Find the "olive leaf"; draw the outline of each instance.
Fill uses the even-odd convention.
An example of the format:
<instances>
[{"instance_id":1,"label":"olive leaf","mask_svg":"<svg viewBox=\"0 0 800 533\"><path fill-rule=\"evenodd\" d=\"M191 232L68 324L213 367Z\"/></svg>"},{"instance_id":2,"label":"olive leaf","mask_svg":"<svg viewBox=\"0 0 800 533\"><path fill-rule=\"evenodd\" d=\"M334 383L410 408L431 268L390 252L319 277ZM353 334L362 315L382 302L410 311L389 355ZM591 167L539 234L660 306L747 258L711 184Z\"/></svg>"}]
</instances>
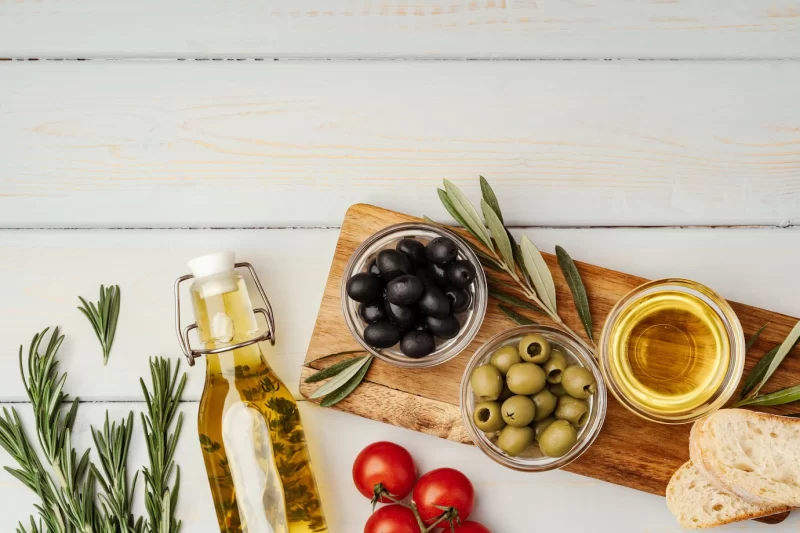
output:
<instances>
[{"instance_id":1,"label":"olive leaf","mask_svg":"<svg viewBox=\"0 0 800 533\"><path fill-rule=\"evenodd\" d=\"M794 347L800 339L800 322L798 322L790 332L787 337L780 346L777 352L770 362L770 363L762 378L754 389L754 394L757 395L765 383L770 379L772 375L782 362L786 356Z\"/></svg>"},{"instance_id":2,"label":"olive leaf","mask_svg":"<svg viewBox=\"0 0 800 533\"><path fill-rule=\"evenodd\" d=\"M326 396L319 404L323 407L329 407L339 402L345 398L357 388L363 380L371 365L375 356L369 355L364 363L360 365L360 368L356 374L342 386Z\"/></svg>"},{"instance_id":3,"label":"olive leaf","mask_svg":"<svg viewBox=\"0 0 800 533\"><path fill-rule=\"evenodd\" d=\"M501 223L504 224L502 213L496 195L486 179L482 176L479 176L480 186L483 199L491 208L497 216Z\"/></svg>"},{"instance_id":4,"label":"olive leaf","mask_svg":"<svg viewBox=\"0 0 800 533\"><path fill-rule=\"evenodd\" d=\"M317 389L308 397L311 399L315 399L326 395L338 389L343 386L353 377L354 377L365 364L370 361L372 356L366 356L357 359L357 363L350 366L339 373Z\"/></svg>"},{"instance_id":5,"label":"olive leaf","mask_svg":"<svg viewBox=\"0 0 800 533\"><path fill-rule=\"evenodd\" d=\"M464 227L471 231L475 237L485 245L490 250L494 250L489 234L478 213L460 189L448 180L444 180L444 184L447 196L455 209L461 216Z\"/></svg>"},{"instance_id":6,"label":"olive leaf","mask_svg":"<svg viewBox=\"0 0 800 533\"><path fill-rule=\"evenodd\" d=\"M734 407L747 406L771 406L782 405L800 400L800 385L797 385L779 390L772 393L757 396L743 400L735 404Z\"/></svg>"},{"instance_id":7,"label":"olive leaf","mask_svg":"<svg viewBox=\"0 0 800 533\"><path fill-rule=\"evenodd\" d=\"M474 236L479 240L480 239L470 228L455 207L448 196L446 191L437 188L437 192L440 200L448 212L456 222L469 231Z\"/></svg>"},{"instance_id":8,"label":"olive leaf","mask_svg":"<svg viewBox=\"0 0 800 533\"><path fill-rule=\"evenodd\" d=\"M572 294L575 305L588 337L593 341L593 329L592 318L589 306L588 297L583 283L578 270L574 262L565 249L557 245L556 250L557 259L568 286Z\"/></svg>"},{"instance_id":9,"label":"olive leaf","mask_svg":"<svg viewBox=\"0 0 800 533\"><path fill-rule=\"evenodd\" d=\"M314 383L334 376L350 366L358 362L364 358L352 358L334 364L312 375L305 379L305 383Z\"/></svg>"},{"instance_id":10,"label":"olive leaf","mask_svg":"<svg viewBox=\"0 0 800 533\"><path fill-rule=\"evenodd\" d=\"M498 308L507 316L512 320L519 325L533 325L536 323L531 320L525 317L513 310L503 305L499 305Z\"/></svg>"},{"instance_id":11,"label":"olive leaf","mask_svg":"<svg viewBox=\"0 0 800 533\"><path fill-rule=\"evenodd\" d=\"M488 227L504 262L510 269L514 269L514 256L512 247L508 237L508 234L502 222L498 217L496 213L492 208L485 200L481 199L481 208Z\"/></svg>"},{"instance_id":12,"label":"olive leaf","mask_svg":"<svg viewBox=\"0 0 800 533\"><path fill-rule=\"evenodd\" d=\"M740 394L740 399L745 398L764 377L767 370L778 351L781 346L776 346L762 357L748 375L744 382L742 390Z\"/></svg>"},{"instance_id":13,"label":"olive leaf","mask_svg":"<svg viewBox=\"0 0 800 533\"><path fill-rule=\"evenodd\" d=\"M747 342L745 348L745 353L749 352L749 351L757 341L760 336L765 329L769 324L769 322L767 322L752 336L750 338Z\"/></svg>"},{"instance_id":14,"label":"olive leaf","mask_svg":"<svg viewBox=\"0 0 800 533\"><path fill-rule=\"evenodd\" d=\"M546 315L546 312L534 304L513 296L507 294L493 289L489 289L489 295L499 300L503 303L529 310Z\"/></svg>"},{"instance_id":15,"label":"olive leaf","mask_svg":"<svg viewBox=\"0 0 800 533\"><path fill-rule=\"evenodd\" d=\"M521 252L523 260L524 268L528 272L537 294L546 307L555 314L556 312L556 304L555 287L552 275L543 258L539 251L527 237L523 235L521 243Z\"/></svg>"}]
</instances>

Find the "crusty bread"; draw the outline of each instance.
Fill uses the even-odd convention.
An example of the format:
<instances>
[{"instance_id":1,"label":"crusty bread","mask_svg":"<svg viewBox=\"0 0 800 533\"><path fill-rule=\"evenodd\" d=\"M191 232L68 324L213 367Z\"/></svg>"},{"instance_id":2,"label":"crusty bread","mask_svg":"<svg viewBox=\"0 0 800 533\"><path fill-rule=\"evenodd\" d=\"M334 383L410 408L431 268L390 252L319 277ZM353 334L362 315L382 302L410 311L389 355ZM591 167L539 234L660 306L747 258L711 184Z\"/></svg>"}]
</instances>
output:
<instances>
[{"instance_id":1,"label":"crusty bread","mask_svg":"<svg viewBox=\"0 0 800 533\"><path fill-rule=\"evenodd\" d=\"M715 412L693 428L690 440L690 454L693 462L717 485L751 503L777 506L800 507L800 419L783 417L738 409L729 409Z\"/></svg>"},{"instance_id":2,"label":"crusty bread","mask_svg":"<svg viewBox=\"0 0 800 533\"><path fill-rule=\"evenodd\" d=\"M693 529L710 528L733 522L761 517L786 511L788 507L752 503L721 489L708 478L690 461L677 470L669 482L666 493L667 505L669 509L677 518L682 527Z\"/></svg>"}]
</instances>

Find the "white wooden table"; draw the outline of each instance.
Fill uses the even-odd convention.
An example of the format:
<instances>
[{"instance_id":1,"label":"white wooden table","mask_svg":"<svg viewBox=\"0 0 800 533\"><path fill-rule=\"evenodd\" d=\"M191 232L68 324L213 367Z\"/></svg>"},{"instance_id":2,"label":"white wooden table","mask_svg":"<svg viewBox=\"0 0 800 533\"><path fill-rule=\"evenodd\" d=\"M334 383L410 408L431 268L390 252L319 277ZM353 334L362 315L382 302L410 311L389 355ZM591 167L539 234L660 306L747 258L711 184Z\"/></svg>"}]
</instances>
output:
<instances>
[{"instance_id":1,"label":"white wooden table","mask_svg":"<svg viewBox=\"0 0 800 533\"><path fill-rule=\"evenodd\" d=\"M434 191L443 176L453 180L476 200L479 173L491 179L509 221L549 252L557 242L578 259L648 277L683 276L707 283L729 298L800 316L800 32L800 2L794 0L623 1L487 0L341 0L222 1L218 0L0 0L0 59L0 112L0 406L15 406L30 424L31 414L17 371L17 349L46 325L60 325L68 337L60 353L70 392L83 400L75 433L77 448L90 445L89 426L143 407L137 378L146 373L148 355L179 356L172 320L172 283L192 256L227 248L255 264L277 312L280 340L268 359L295 392L344 210L359 201L448 221ZM388 438L411 449L422 471L441 466L459 467L474 481L479 495L475 516L498 533L529 531L677 531L663 499L560 471L534 476L507 471L471 448L303 403L301 407L332 533L359 533L370 505L351 487L350 466L359 449L371 442ZM178 453L183 476L179 511L186 533L211 533L217 528L193 425L204 371L202 362L190 374L183 410L189 418ZM90 326L76 309L77 295L94 296L100 283L119 283L124 298L117 340L106 368ZM34 497L0 471L0 531L10 531L33 510ZM798 513L781 525L739 524L727 530L797 531ZM131 462L141 466L147 458L138 434Z\"/></svg>"}]
</instances>

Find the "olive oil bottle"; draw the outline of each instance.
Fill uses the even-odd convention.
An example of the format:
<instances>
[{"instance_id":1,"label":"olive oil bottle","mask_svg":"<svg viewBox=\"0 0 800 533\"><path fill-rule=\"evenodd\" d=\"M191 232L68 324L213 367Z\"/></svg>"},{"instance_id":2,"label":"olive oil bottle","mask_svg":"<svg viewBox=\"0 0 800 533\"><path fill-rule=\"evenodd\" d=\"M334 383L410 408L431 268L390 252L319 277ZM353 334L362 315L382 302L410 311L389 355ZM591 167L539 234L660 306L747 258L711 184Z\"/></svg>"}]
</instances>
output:
<instances>
[{"instance_id":1,"label":"olive oil bottle","mask_svg":"<svg viewBox=\"0 0 800 533\"><path fill-rule=\"evenodd\" d=\"M205 355L207 364L205 387L200 404L198 422L199 437L220 529L224 533L303 533L328 531L313 474L297 405L291 394L267 363L257 340L268 338L274 343L274 328L271 311L259 309L267 318L269 331L258 337L258 326L244 279L235 271L235 267L248 266L255 277L251 265L244 263L234 264L233 253L219 253L198 258L188 262L194 278L191 291L196 324L177 332L191 364L196 356ZM196 327L203 348L195 351L189 344L188 332ZM185 276L176 283L176 300L179 304L178 284L193 276ZM256 276L256 285L264 292Z\"/></svg>"}]
</instances>

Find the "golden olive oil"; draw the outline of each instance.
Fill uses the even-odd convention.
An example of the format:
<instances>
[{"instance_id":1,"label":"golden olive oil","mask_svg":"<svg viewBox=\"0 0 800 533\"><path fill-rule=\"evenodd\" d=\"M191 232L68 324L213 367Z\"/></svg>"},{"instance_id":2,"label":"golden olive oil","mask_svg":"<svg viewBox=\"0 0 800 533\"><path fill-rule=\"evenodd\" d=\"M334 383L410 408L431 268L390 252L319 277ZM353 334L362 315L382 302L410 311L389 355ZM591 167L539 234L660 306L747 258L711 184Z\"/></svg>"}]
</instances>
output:
<instances>
[{"instance_id":1,"label":"golden olive oil","mask_svg":"<svg viewBox=\"0 0 800 533\"><path fill-rule=\"evenodd\" d=\"M303 533L327 531L296 402L283 383L267 364L258 343L207 357L206 380L198 417L199 436L221 533ZM244 280L233 271L196 280L191 291L200 339L208 350L252 339L256 335L257 325Z\"/></svg>"},{"instance_id":2,"label":"golden olive oil","mask_svg":"<svg viewBox=\"0 0 800 533\"><path fill-rule=\"evenodd\" d=\"M708 402L722 386L730 365L731 348L725 325L717 312L707 303L696 296L677 290L667 290L642 297L621 312L609 334L609 369L613 374L620 393L640 409L659 415L668 415L689 412Z\"/></svg>"}]
</instances>

